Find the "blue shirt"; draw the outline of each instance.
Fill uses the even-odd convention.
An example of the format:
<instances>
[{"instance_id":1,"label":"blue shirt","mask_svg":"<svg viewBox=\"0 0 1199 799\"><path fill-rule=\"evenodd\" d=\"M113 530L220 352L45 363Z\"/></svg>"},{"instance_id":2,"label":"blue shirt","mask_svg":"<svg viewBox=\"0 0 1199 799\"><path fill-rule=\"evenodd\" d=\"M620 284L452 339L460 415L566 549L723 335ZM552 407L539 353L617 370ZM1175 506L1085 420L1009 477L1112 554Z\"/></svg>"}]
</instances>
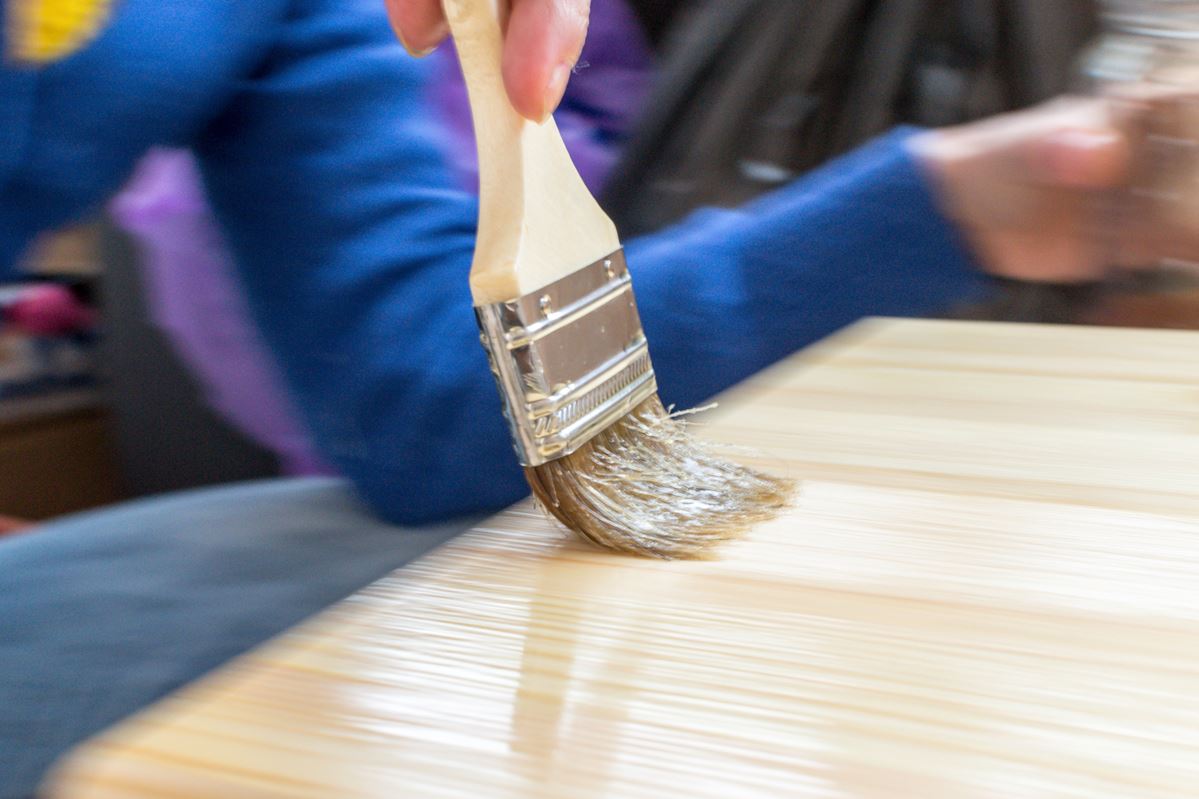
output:
<instances>
[{"instance_id":1,"label":"blue shirt","mask_svg":"<svg viewBox=\"0 0 1199 799\"><path fill-rule=\"evenodd\" d=\"M9 265L35 233L93 209L118 187L142 152L156 144L192 147L200 161L209 195L236 260L254 314L320 447L384 517L407 524L508 505L526 493L477 335L467 281L478 203L454 181L441 146L444 132L422 103L429 66L408 57L394 40L379 0L121 0L104 31L78 53L40 68L4 63L0 71L0 270ZM927 184L898 131L740 210L703 210L676 227L625 244L664 402L693 405L863 315L924 315L981 295L985 287L951 225L937 212Z\"/></svg>"}]
</instances>

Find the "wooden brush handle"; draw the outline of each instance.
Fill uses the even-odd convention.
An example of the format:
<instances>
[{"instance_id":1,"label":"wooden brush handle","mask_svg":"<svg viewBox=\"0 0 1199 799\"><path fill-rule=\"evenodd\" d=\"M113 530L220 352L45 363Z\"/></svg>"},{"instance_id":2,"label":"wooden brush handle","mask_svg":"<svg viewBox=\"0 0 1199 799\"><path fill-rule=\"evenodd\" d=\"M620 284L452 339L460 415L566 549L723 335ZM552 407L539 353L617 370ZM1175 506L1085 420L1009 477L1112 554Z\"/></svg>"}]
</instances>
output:
<instances>
[{"instance_id":1,"label":"wooden brush handle","mask_svg":"<svg viewBox=\"0 0 1199 799\"><path fill-rule=\"evenodd\" d=\"M507 15L508 0L444 0L444 6L467 84L477 144L480 174L480 209L478 234L470 280L476 306L523 297L604 257L620 247L615 227L589 192L572 163L552 117L539 124L524 119L511 106L501 76L502 22Z\"/></svg>"}]
</instances>

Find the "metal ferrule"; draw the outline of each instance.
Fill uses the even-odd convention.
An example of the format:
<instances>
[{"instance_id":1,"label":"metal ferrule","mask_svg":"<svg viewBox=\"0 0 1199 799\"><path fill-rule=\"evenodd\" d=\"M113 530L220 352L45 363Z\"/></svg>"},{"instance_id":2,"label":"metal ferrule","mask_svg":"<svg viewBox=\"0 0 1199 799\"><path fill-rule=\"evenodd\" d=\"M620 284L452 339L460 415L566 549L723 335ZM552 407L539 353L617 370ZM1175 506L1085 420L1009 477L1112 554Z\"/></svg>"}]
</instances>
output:
<instances>
[{"instance_id":1,"label":"metal ferrule","mask_svg":"<svg viewBox=\"0 0 1199 799\"><path fill-rule=\"evenodd\" d=\"M482 341L497 381L518 457L525 466L538 466L574 451L656 392L656 384L623 253L619 251L535 292L515 300L475 308Z\"/></svg>"}]
</instances>

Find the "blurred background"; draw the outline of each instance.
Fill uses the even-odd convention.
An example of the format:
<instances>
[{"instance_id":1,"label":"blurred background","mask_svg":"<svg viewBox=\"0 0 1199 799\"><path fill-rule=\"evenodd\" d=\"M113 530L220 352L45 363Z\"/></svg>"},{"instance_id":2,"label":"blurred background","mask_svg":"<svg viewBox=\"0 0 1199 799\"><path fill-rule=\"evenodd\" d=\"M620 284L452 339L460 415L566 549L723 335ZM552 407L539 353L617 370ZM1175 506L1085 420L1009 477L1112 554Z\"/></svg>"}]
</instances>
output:
<instances>
[{"instance_id":1,"label":"blurred background","mask_svg":"<svg viewBox=\"0 0 1199 799\"><path fill-rule=\"evenodd\" d=\"M25 278L0 289L0 516L31 521L153 493L274 475L328 473L318 453L312 452L246 316L186 152L151 153L123 192L96 218L44 236L24 255ZM697 206L740 204L899 124L942 126L1028 106L1080 86L1079 61L1098 29L1098 10L1092 0L715 0L628 0L627 7L654 64L653 78L626 75L645 97L604 169L601 197L626 238L675 221ZM1067 287L1028 291L1014 284L999 303L960 311L976 318L1191 328L1199 318L1199 290L1180 274L1158 273L1101 292ZM627 34L603 25L607 0L592 0L598 19L575 85L587 92L587 58ZM568 134L571 115L584 116L596 103L571 102L569 93L560 118Z\"/></svg>"}]
</instances>

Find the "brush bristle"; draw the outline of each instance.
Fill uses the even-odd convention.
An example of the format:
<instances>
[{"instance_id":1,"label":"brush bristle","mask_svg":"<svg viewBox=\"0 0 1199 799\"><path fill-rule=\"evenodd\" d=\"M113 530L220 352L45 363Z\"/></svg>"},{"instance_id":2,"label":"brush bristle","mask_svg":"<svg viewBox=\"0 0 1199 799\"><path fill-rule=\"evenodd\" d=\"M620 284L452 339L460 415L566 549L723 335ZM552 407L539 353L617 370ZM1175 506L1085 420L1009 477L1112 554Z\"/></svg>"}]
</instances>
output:
<instances>
[{"instance_id":1,"label":"brush bristle","mask_svg":"<svg viewBox=\"0 0 1199 799\"><path fill-rule=\"evenodd\" d=\"M714 546L742 536L751 526L774 517L788 502L795 484L789 479L767 475L724 458L711 446L691 437L683 420L671 415L654 395L571 454L525 471L537 501L564 525L592 543L615 550L663 559L700 558Z\"/></svg>"}]
</instances>

